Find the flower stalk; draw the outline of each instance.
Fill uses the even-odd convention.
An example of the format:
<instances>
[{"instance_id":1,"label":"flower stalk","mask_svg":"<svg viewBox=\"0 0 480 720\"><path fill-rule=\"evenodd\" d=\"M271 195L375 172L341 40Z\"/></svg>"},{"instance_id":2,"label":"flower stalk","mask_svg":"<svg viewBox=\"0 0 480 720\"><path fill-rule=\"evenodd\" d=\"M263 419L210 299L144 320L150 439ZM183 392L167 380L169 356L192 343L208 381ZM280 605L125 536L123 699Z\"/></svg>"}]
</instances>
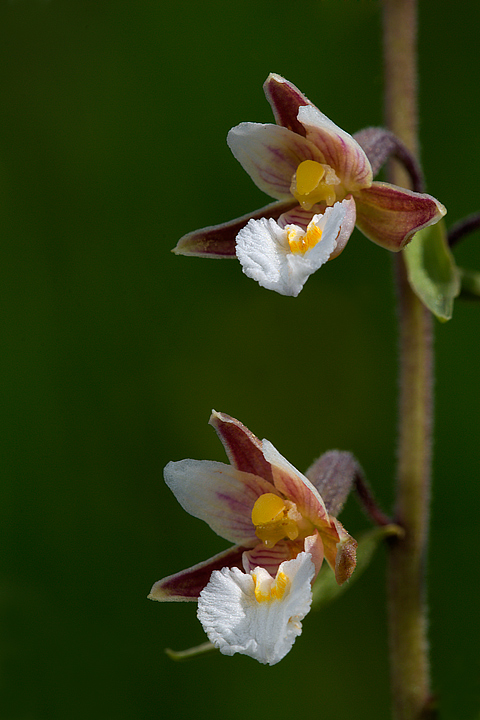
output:
<instances>
[{"instance_id":1,"label":"flower stalk","mask_svg":"<svg viewBox=\"0 0 480 720\"><path fill-rule=\"evenodd\" d=\"M448 234L448 242L450 247L452 247L469 234L479 229L480 229L480 213L477 212L462 219L449 229Z\"/></svg>"},{"instance_id":2,"label":"flower stalk","mask_svg":"<svg viewBox=\"0 0 480 720\"><path fill-rule=\"evenodd\" d=\"M433 403L432 390L433 380L432 317L409 286L403 255L395 256L399 320L400 386L397 483L394 521L403 527L406 536L390 540L388 577L389 633L394 720L418 720L432 717L427 631L425 578L429 517ZM417 15L416 0L384 0L385 111L388 128L401 139L412 153L418 154L417 115L417 79L416 56ZM391 164L389 180L400 185L409 184L404 168Z\"/></svg>"}]
</instances>

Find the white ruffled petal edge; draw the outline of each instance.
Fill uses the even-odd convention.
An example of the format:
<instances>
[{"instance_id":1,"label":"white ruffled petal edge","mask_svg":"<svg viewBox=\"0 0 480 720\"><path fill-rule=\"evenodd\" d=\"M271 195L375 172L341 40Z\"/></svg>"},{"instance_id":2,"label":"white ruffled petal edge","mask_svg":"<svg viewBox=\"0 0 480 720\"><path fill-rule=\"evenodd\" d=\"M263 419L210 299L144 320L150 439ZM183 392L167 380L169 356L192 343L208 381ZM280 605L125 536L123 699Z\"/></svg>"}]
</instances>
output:
<instances>
[{"instance_id":1,"label":"white ruffled petal edge","mask_svg":"<svg viewBox=\"0 0 480 720\"><path fill-rule=\"evenodd\" d=\"M287 579L287 587L281 599L270 599L259 602L255 596L255 582L263 588L274 584L275 580L263 568L257 567L249 573L243 573L237 568L226 568L213 572L210 581L200 594L197 615L210 641L225 655L245 654L264 664L274 665L288 653L302 629L301 622L310 609L312 597L311 584L315 570L310 553L302 552L295 559L282 562L276 575L284 574Z\"/></svg>"},{"instance_id":2,"label":"white ruffled petal edge","mask_svg":"<svg viewBox=\"0 0 480 720\"><path fill-rule=\"evenodd\" d=\"M288 231L297 226L282 227L273 219L250 220L239 232L236 239L236 254L242 266L243 272L249 277L257 281L261 286L287 296L298 296L309 276L321 267L336 250L338 239L342 232L342 223L351 216L350 206L352 201L347 199L327 208L324 214L314 215L311 222L323 231L321 239L313 248L304 253L292 253L288 241ZM298 233L305 234L303 229L298 226Z\"/></svg>"}]
</instances>

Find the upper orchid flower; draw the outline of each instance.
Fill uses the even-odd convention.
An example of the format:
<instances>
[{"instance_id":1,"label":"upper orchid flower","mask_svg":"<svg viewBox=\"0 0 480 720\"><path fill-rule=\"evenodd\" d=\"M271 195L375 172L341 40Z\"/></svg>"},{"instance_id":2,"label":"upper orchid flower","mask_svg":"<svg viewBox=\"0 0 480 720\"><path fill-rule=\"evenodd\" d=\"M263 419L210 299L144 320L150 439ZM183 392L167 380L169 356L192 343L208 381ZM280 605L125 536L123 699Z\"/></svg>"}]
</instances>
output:
<instances>
[{"instance_id":1,"label":"upper orchid flower","mask_svg":"<svg viewBox=\"0 0 480 720\"><path fill-rule=\"evenodd\" d=\"M185 460L167 464L164 479L184 509L196 517L205 520L216 533L235 544L228 550L204 562L161 580L154 585L149 597L158 601L199 600L198 616L209 638L224 654L243 653L269 664L277 663L290 649L301 628L301 621L310 608L311 584L318 573L324 557L333 569L338 583L344 583L354 570L356 543L335 517L331 517L316 487L290 464L267 440L260 441L241 423L227 415L214 412L210 420L223 444L231 464L206 461Z\"/></svg>"},{"instance_id":2,"label":"upper orchid flower","mask_svg":"<svg viewBox=\"0 0 480 720\"><path fill-rule=\"evenodd\" d=\"M371 240L391 251L400 251L418 230L435 223L446 213L445 207L430 195L417 193L384 182L374 182L372 168L366 153L355 139L337 126L317 109L294 85L278 75L271 73L264 86L265 93L274 113L276 125L244 122L229 131L227 141L234 155L258 187L278 201L259 210L227 223L201 229L182 237L174 251L179 254L205 256L220 258L237 256L246 274L255 279L263 286L285 295L298 295L309 275L327 261L339 255L346 245L355 225Z\"/></svg>"}]
</instances>

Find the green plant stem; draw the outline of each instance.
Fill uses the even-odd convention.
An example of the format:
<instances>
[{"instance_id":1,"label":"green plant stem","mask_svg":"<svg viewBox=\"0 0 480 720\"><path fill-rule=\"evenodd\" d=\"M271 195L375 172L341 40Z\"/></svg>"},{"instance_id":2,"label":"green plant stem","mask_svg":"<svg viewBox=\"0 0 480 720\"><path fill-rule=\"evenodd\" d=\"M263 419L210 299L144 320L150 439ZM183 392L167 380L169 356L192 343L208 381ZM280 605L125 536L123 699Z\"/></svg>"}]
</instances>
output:
<instances>
[{"instance_id":1,"label":"green plant stem","mask_svg":"<svg viewBox=\"0 0 480 720\"><path fill-rule=\"evenodd\" d=\"M431 460L433 367L432 318L410 288L402 255L396 256L396 274L399 320L400 374L399 428L396 500L394 521L404 528L405 536L391 541L389 547L388 572L388 613L393 709L394 720L417 720L432 716L427 631L425 582L429 516ZM418 154L416 39L417 25L416 0L384 0L384 38L386 119L389 129L398 136L413 153ZM395 183L408 186L408 180L402 168L392 164L390 178Z\"/></svg>"}]
</instances>

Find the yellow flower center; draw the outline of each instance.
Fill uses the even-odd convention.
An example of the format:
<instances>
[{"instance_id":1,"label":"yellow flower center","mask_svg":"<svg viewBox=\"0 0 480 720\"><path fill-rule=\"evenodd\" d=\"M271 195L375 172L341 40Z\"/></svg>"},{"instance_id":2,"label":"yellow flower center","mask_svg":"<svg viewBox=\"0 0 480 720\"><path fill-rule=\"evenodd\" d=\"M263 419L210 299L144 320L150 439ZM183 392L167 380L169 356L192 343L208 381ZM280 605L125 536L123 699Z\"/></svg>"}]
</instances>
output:
<instances>
[{"instance_id":1,"label":"yellow flower center","mask_svg":"<svg viewBox=\"0 0 480 720\"><path fill-rule=\"evenodd\" d=\"M290 584L290 579L282 572L278 572L274 581L272 578L257 577L253 572L252 575L255 585L254 594L258 603L266 602L270 602L274 600L279 600L282 598Z\"/></svg>"},{"instance_id":2,"label":"yellow flower center","mask_svg":"<svg viewBox=\"0 0 480 720\"><path fill-rule=\"evenodd\" d=\"M290 189L292 194L302 207L306 210L310 210L316 203L325 202L327 206L332 206L336 200L335 186L341 183L335 172L329 165L324 164L311 160L304 160L297 168L296 172L293 176Z\"/></svg>"},{"instance_id":3,"label":"yellow flower center","mask_svg":"<svg viewBox=\"0 0 480 720\"><path fill-rule=\"evenodd\" d=\"M255 526L255 532L258 537L266 547L271 548L279 541L285 538L295 540L299 534L299 529L298 524L303 518L296 508L295 504L272 493L267 493L260 496L255 503L252 512L252 521Z\"/></svg>"},{"instance_id":4,"label":"yellow flower center","mask_svg":"<svg viewBox=\"0 0 480 720\"><path fill-rule=\"evenodd\" d=\"M295 254L298 253L304 254L313 247L321 240L322 234L322 230L312 223L310 223L305 234L299 227L294 226L290 229L286 228L287 232L287 238L291 252Z\"/></svg>"}]
</instances>

